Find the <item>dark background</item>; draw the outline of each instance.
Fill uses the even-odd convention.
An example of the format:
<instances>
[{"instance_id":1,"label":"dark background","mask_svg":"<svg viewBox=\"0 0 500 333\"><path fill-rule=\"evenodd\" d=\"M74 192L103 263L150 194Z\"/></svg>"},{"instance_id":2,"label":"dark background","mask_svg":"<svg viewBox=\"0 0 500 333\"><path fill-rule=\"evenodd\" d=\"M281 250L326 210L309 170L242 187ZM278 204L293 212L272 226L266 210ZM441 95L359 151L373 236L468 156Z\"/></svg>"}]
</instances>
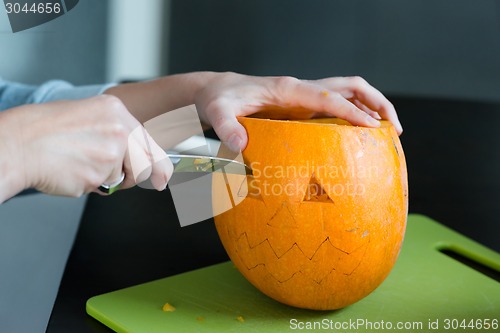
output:
<instances>
[{"instance_id":1,"label":"dark background","mask_svg":"<svg viewBox=\"0 0 500 333\"><path fill-rule=\"evenodd\" d=\"M467 0L420 0L416 1L386 0L251 0L171 0L168 57L165 69L172 73L196 70L232 70L255 75L292 75L305 78L345 75L361 75L384 93L394 95L500 101L500 1L492 0L473 1Z\"/></svg>"}]
</instances>

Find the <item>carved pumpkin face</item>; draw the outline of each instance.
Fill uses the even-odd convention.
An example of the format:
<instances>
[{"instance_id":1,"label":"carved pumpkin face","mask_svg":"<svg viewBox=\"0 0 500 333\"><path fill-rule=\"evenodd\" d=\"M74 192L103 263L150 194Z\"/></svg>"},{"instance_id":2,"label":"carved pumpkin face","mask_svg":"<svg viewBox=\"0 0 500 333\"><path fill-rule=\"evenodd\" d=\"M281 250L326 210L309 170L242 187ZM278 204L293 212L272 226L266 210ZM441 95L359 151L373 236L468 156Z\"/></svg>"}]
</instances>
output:
<instances>
[{"instance_id":1,"label":"carved pumpkin face","mask_svg":"<svg viewBox=\"0 0 500 333\"><path fill-rule=\"evenodd\" d=\"M285 121L250 118L239 118L249 135L248 147L243 151L244 162L252 167L254 174L243 179L228 180L229 175L213 174L214 205L221 198L219 194L232 187L241 202L232 209L214 218L216 227L226 251L237 268L253 285L267 295L283 303L297 307L322 310L343 308L370 294L388 275L398 256L405 230L408 204L406 164L399 139L392 125L383 121L380 128L355 127L340 119L324 119L301 121Z\"/></svg>"}]
</instances>

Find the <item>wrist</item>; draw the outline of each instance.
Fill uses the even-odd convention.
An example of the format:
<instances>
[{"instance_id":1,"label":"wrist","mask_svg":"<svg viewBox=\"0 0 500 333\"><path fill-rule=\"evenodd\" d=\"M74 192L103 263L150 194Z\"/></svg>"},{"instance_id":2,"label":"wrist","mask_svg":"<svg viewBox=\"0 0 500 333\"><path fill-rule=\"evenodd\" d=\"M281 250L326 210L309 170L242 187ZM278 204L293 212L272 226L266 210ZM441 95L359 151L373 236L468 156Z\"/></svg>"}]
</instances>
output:
<instances>
[{"instance_id":1,"label":"wrist","mask_svg":"<svg viewBox=\"0 0 500 333\"><path fill-rule=\"evenodd\" d=\"M194 72L188 73L169 75L154 80L117 85L108 89L103 93L116 96L123 102L129 111L139 122L143 123L149 120L167 112L173 110L196 103L196 100L199 93L212 79L221 74L213 72Z\"/></svg>"},{"instance_id":2,"label":"wrist","mask_svg":"<svg viewBox=\"0 0 500 333\"><path fill-rule=\"evenodd\" d=\"M18 110L13 111L8 111L0 113L0 194L0 203L4 202L18 193L27 188L25 168L23 160L23 148L20 128L16 117L11 114Z\"/></svg>"},{"instance_id":3,"label":"wrist","mask_svg":"<svg viewBox=\"0 0 500 333\"><path fill-rule=\"evenodd\" d=\"M196 104L201 95L203 90L209 86L210 86L211 82L223 75L224 73L204 71L205 72L193 72L179 75L184 76L184 80L190 88L185 90L190 93L187 97L186 105Z\"/></svg>"}]
</instances>

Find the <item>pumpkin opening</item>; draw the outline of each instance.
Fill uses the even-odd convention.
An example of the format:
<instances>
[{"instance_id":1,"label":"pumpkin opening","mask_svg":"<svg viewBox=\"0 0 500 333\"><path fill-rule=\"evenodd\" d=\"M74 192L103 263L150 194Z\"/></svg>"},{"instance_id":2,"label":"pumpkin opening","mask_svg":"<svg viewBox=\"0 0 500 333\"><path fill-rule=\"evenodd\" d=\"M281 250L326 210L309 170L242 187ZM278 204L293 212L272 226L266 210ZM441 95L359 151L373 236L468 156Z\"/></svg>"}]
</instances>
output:
<instances>
[{"instance_id":1,"label":"pumpkin opening","mask_svg":"<svg viewBox=\"0 0 500 333\"><path fill-rule=\"evenodd\" d=\"M281 118L275 115L271 116L273 114L266 112L262 112L239 118L246 119L260 119L268 121L286 122L293 123L291 122L306 123L318 124L331 125L340 125L344 126L359 127L352 124L346 120L339 118L332 117L324 118L321 117L317 118L299 118L295 119ZM385 128L393 126L389 121L385 120L379 120L380 124L380 127ZM372 129L377 129L377 128L363 127L361 128L369 130ZM289 116L289 114L286 115Z\"/></svg>"}]
</instances>

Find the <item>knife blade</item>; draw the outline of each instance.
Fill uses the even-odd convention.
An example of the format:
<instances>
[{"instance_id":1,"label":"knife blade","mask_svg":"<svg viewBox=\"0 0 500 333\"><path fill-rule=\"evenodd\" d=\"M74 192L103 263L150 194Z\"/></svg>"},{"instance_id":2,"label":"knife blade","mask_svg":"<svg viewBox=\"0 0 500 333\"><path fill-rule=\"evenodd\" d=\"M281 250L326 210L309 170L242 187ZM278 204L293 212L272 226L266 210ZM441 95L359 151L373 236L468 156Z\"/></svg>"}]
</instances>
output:
<instances>
[{"instance_id":1,"label":"knife blade","mask_svg":"<svg viewBox=\"0 0 500 333\"><path fill-rule=\"evenodd\" d=\"M243 163L234 160L223 158L209 156L195 155L174 154L168 153L167 155L171 160L174 166L174 173L191 172L201 173L222 172L240 175L251 175L252 171L250 167Z\"/></svg>"}]
</instances>

